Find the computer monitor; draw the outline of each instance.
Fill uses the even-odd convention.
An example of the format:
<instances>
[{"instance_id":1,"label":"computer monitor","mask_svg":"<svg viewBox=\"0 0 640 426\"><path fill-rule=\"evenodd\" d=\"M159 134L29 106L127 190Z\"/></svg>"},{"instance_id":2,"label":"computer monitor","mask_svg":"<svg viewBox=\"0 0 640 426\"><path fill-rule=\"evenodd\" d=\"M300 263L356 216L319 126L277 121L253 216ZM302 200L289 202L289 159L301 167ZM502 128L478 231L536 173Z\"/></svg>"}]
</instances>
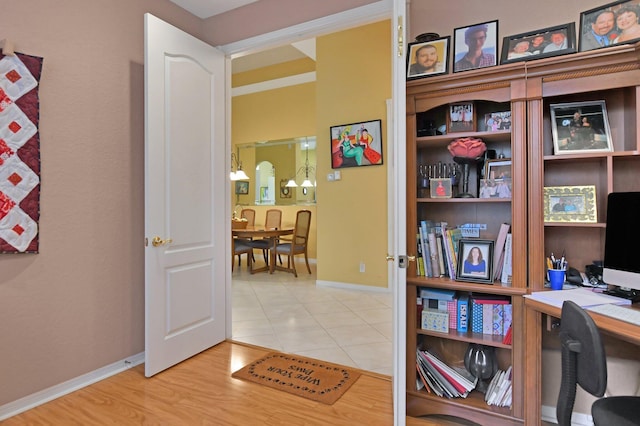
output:
<instances>
[{"instance_id":1,"label":"computer monitor","mask_svg":"<svg viewBox=\"0 0 640 426\"><path fill-rule=\"evenodd\" d=\"M640 252L638 248L640 244L640 192L620 192L608 194L607 209L603 271L603 281L608 284L618 286L623 290L636 295L640 294Z\"/></svg>"}]
</instances>

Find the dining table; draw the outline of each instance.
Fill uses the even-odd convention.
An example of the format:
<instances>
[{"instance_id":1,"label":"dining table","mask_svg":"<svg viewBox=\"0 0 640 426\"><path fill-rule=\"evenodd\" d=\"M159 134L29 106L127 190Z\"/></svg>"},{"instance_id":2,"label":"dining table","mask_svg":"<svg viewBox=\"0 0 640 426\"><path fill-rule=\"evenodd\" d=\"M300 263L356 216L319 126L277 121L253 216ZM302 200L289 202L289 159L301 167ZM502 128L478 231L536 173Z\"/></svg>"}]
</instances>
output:
<instances>
[{"instance_id":1,"label":"dining table","mask_svg":"<svg viewBox=\"0 0 640 426\"><path fill-rule=\"evenodd\" d=\"M288 235L292 235L294 231L294 227L286 228L274 228L252 227L241 228L232 229L232 238L256 239L260 239L262 238L269 239L270 243L270 248L269 250L270 256L269 264L263 267L254 269L252 265L250 268L250 273L253 274L259 272L269 271L271 274L274 269L276 258L275 247L279 238Z\"/></svg>"}]
</instances>

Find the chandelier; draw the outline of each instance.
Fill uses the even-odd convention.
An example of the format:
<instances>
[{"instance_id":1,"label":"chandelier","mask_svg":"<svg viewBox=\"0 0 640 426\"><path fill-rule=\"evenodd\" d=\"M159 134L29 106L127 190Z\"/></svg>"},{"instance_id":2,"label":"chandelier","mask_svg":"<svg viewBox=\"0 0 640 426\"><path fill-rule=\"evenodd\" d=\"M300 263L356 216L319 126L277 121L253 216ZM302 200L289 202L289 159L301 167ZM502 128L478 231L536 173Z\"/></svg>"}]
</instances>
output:
<instances>
[{"instance_id":1,"label":"chandelier","mask_svg":"<svg viewBox=\"0 0 640 426\"><path fill-rule=\"evenodd\" d=\"M305 145L305 165L300 167L293 177L287 182L286 187L296 187L300 186L304 188L315 187L315 178L313 184L310 180L309 175L310 171L315 176L315 168L309 165L308 152L309 145L308 141ZM305 177L302 183L298 185L295 180L295 176L304 174Z\"/></svg>"},{"instance_id":2,"label":"chandelier","mask_svg":"<svg viewBox=\"0 0 640 426\"><path fill-rule=\"evenodd\" d=\"M230 176L230 181L246 180L250 180L248 176L242 169L242 164L239 158L239 154L231 153L231 158L232 162ZM237 170L234 172L234 168Z\"/></svg>"}]
</instances>

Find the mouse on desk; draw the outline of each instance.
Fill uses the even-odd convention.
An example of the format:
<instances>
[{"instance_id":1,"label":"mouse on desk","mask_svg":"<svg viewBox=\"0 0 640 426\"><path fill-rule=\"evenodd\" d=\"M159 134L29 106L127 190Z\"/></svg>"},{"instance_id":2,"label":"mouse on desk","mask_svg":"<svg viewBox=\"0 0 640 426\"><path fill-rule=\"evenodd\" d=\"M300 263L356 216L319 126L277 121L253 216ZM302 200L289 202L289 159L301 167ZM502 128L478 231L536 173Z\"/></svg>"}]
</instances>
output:
<instances>
[{"instance_id":1,"label":"mouse on desk","mask_svg":"<svg viewBox=\"0 0 640 426\"><path fill-rule=\"evenodd\" d=\"M581 275L579 271L575 268L571 267L570 266L566 272L566 281L567 281L572 284L578 285L582 285L583 284L583 280Z\"/></svg>"}]
</instances>

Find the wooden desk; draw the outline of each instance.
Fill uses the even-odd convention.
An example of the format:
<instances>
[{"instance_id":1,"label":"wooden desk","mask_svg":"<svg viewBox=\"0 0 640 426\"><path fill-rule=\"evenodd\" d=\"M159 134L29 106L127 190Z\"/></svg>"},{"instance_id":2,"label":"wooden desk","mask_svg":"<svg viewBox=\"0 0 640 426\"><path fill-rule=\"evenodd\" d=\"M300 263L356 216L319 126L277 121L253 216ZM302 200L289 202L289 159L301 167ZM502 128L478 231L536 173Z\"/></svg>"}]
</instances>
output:
<instances>
[{"instance_id":1,"label":"wooden desk","mask_svg":"<svg viewBox=\"0 0 640 426\"><path fill-rule=\"evenodd\" d=\"M265 238L270 240L272 248L275 248L275 245L279 237L293 234L294 228L271 229L256 227L248 227L244 229L232 229L232 236L240 238L258 239ZM270 260L269 265L258 269L250 268L250 274L266 271L273 272L276 257L275 251L270 249Z\"/></svg>"},{"instance_id":2,"label":"wooden desk","mask_svg":"<svg viewBox=\"0 0 640 426\"><path fill-rule=\"evenodd\" d=\"M525 407L525 424L537 425L541 424L541 414L542 400L541 393L542 371L542 331L544 314L559 318L561 317L561 309L536 300L525 298L525 328L527 332L525 344L525 385L527 400ZM602 333L633 344L640 345L640 327L611 317L587 311Z\"/></svg>"}]
</instances>

